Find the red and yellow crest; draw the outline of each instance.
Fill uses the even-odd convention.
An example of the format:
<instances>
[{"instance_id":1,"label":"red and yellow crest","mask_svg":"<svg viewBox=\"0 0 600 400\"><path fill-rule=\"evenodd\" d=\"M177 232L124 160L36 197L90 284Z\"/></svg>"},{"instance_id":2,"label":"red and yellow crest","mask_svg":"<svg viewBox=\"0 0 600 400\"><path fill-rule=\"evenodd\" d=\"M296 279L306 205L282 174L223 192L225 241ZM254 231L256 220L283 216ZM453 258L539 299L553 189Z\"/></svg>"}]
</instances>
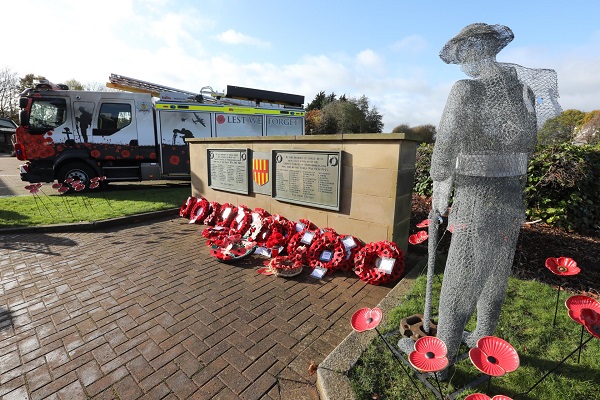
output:
<instances>
[{"instance_id":1,"label":"red and yellow crest","mask_svg":"<svg viewBox=\"0 0 600 400\"><path fill-rule=\"evenodd\" d=\"M252 167L253 181L260 186L265 185L269 180L269 159L253 159L253 169Z\"/></svg>"}]
</instances>

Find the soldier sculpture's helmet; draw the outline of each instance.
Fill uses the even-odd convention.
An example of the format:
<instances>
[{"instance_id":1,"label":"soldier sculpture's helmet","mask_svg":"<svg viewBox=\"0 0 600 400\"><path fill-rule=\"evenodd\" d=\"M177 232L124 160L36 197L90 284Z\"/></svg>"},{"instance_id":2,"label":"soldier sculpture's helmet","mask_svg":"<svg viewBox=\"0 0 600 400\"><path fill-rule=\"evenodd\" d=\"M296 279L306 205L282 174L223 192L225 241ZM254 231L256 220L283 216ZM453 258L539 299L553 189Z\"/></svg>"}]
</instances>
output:
<instances>
[{"instance_id":1,"label":"soldier sculpture's helmet","mask_svg":"<svg viewBox=\"0 0 600 400\"><path fill-rule=\"evenodd\" d=\"M514 35L511 29L503 25L490 25L483 23L475 23L467 26L445 44L439 54L441 59L448 64L462 64L475 62L487 58L493 58L509 43L513 40Z\"/></svg>"}]
</instances>

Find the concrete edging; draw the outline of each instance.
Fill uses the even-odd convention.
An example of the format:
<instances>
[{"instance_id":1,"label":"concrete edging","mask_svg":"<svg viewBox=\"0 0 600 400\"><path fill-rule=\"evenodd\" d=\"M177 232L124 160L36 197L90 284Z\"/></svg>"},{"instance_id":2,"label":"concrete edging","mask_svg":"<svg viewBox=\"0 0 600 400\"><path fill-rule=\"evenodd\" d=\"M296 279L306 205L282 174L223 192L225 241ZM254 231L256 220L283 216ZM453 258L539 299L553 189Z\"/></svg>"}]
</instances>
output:
<instances>
[{"instance_id":1,"label":"concrete edging","mask_svg":"<svg viewBox=\"0 0 600 400\"><path fill-rule=\"evenodd\" d=\"M350 400L355 399L347 374L377 334L374 330L360 333L353 331L319 364L317 371L317 389L322 400ZM423 264L427 262L426 257L420 257L418 261L409 272L380 302L377 307L381 309L384 315L388 314L393 308L397 306L410 289L416 279L422 271Z\"/></svg>"}]
</instances>

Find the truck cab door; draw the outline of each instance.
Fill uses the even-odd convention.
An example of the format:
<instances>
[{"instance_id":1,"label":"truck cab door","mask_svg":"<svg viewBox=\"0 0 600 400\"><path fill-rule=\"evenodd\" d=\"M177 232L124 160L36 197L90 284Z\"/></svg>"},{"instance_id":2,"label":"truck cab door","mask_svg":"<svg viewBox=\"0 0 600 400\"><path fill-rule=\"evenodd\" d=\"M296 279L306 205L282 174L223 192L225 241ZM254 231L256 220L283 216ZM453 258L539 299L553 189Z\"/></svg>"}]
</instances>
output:
<instances>
[{"instance_id":1,"label":"truck cab door","mask_svg":"<svg viewBox=\"0 0 600 400\"><path fill-rule=\"evenodd\" d=\"M102 99L98 105L98 112L92 123L93 148L99 152L103 160L137 160L139 143L138 139L137 122L134 116L135 105L133 99L129 100L117 99Z\"/></svg>"}]
</instances>

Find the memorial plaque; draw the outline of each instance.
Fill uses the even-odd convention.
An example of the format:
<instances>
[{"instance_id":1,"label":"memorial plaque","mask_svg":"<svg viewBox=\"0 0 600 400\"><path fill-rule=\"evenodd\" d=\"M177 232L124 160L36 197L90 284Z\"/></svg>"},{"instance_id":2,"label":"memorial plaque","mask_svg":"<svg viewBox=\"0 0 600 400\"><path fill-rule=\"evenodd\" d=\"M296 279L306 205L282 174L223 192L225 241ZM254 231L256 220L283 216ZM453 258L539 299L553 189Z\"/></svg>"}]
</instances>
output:
<instances>
[{"instance_id":1,"label":"memorial plaque","mask_svg":"<svg viewBox=\"0 0 600 400\"><path fill-rule=\"evenodd\" d=\"M304 151L272 150L274 180L272 197L281 201L307 205L315 207L339 211L340 205L341 151Z\"/></svg>"},{"instance_id":2,"label":"memorial plaque","mask_svg":"<svg viewBox=\"0 0 600 400\"><path fill-rule=\"evenodd\" d=\"M248 166L249 162L249 156L248 158L249 149L207 149L208 171L208 186L215 189L244 194L249 194L249 170Z\"/></svg>"}]
</instances>

